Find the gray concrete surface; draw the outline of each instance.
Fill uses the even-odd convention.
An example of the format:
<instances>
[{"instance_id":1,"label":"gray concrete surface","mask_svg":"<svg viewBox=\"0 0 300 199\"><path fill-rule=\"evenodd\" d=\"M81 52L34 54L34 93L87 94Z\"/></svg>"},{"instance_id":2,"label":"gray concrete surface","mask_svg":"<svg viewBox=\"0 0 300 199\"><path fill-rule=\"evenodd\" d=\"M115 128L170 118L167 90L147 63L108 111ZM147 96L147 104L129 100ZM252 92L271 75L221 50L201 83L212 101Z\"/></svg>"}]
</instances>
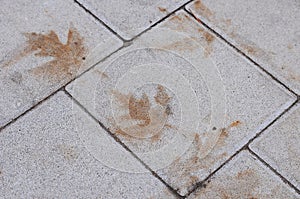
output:
<instances>
[{"instance_id":1,"label":"gray concrete surface","mask_svg":"<svg viewBox=\"0 0 300 199\"><path fill-rule=\"evenodd\" d=\"M157 170L160 175L183 195L187 194L195 182L205 179L209 174L244 145L285 109L293 103L296 99L264 74L223 43L184 12L180 12L165 22L160 26L146 33L136 40L132 46L120 51L72 83L67 89L70 93L100 121L114 133L136 153L152 150L157 150L171 139L171 135L188 131L197 133L201 137L213 139L205 133L209 131L212 112L217 112L211 108L213 96L208 93L208 86L217 87L216 83L211 85L205 77L209 75L199 72L206 63L205 59L210 60L220 75L224 90L224 96L217 96L224 104L225 112L217 116L225 120L220 124L214 124L213 126L221 125L219 131L224 128L226 132L222 132L219 142L209 144L215 146L208 156L204 155L210 146L205 145L206 150L197 153L197 146L191 145L189 152L181 157L180 161L175 162L166 168L158 168L155 161L141 154L140 156L153 170ZM125 83L138 86L132 89L134 94L145 93L150 99L155 97L155 89L140 88L157 82L172 90L177 98L170 102L171 115L165 123L177 128L162 127L162 137L157 143L153 138L143 139L141 143L133 141L119 132L125 122L123 118L119 119L109 102L112 97L110 92L115 90L123 95L128 95L124 89L118 89L118 83L126 88ZM185 102L194 109L186 113L199 127L192 128L179 118L185 116L182 110ZM187 36L180 41L169 42L170 32L164 33L163 26L175 31L184 32ZM162 68L159 72L163 77L157 79L154 71L148 63L152 63L169 66L170 70L164 73ZM172 74L171 70L184 74L184 78L188 80L186 89L178 88L184 84L181 79ZM187 38L191 38L191 42L199 43L205 48L201 51L192 48ZM133 72L137 66L142 68L143 84L138 78L138 72ZM181 83L173 87L169 84L170 78L174 78ZM199 160L192 165L189 161L199 155ZM124 77L134 74L135 78L131 82ZM193 60L189 65L180 59ZM194 100L188 89L198 97ZM140 48L145 48L149 50L131 51ZM186 97L179 99L182 91ZM130 134L130 130L123 128L124 132ZM169 50L169 52L161 52L157 49ZM175 57L171 52L178 53L179 57ZM108 77L99 76L99 71ZM181 53L183 48L188 54ZM148 80L145 74L151 74ZM208 38L213 42L207 42ZM175 155L174 160L179 157ZM155 42L153 38L158 38ZM222 90L218 90L218 95ZM152 105L155 106L155 100ZM148 44L151 49L147 48Z\"/></svg>"},{"instance_id":2,"label":"gray concrete surface","mask_svg":"<svg viewBox=\"0 0 300 199\"><path fill-rule=\"evenodd\" d=\"M84 0L48 1L17 0L1 2L0 17L0 198L147 198L151 199L178 198L300 198L299 106L299 2L290 0L282 2L272 0L264 1L189 1L185 0L163 1L104 1Z\"/></svg>"},{"instance_id":3,"label":"gray concrete surface","mask_svg":"<svg viewBox=\"0 0 300 199\"><path fill-rule=\"evenodd\" d=\"M37 107L12 125L0 133L0 178L1 184L0 188L1 198L59 198L63 197L72 198L154 198L174 198L165 186L157 179L149 173L137 174L122 172L109 168L97 160L87 151L78 134L79 131L91 132L97 132L99 137L110 142L125 151L126 150L115 142L113 142L111 137L105 132L101 128L91 117L69 99L63 92L59 92L48 100L48 101ZM144 168L136 159L136 167ZM106 158L116 158L107 154Z\"/></svg>"},{"instance_id":4,"label":"gray concrete surface","mask_svg":"<svg viewBox=\"0 0 300 199\"><path fill-rule=\"evenodd\" d=\"M80 4L92 11L93 13L105 23L122 37L127 40L131 39L151 26L170 13L184 4L188 2L188 0L160 0L144 1L124 0L120 1L114 0L110 1L100 0L79 0Z\"/></svg>"},{"instance_id":5,"label":"gray concrete surface","mask_svg":"<svg viewBox=\"0 0 300 199\"><path fill-rule=\"evenodd\" d=\"M294 184L299 190L300 186L300 176L299 172L300 162L299 158L300 150L299 144L300 142L300 137L299 133L300 125L299 123L300 119L299 102L295 107L280 120L273 126L265 132L263 134L260 138L255 140L253 144L250 145L251 149L255 152L286 178Z\"/></svg>"},{"instance_id":6,"label":"gray concrete surface","mask_svg":"<svg viewBox=\"0 0 300 199\"><path fill-rule=\"evenodd\" d=\"M290 0L284 1L269 0L265 1L251 0L246 2L241 0L219 1L213 1L204 0L192 2L187 8L201 20L212 28L254 60L269 72L300 95L300 68L299 70L300 58L299 54L300 52L300 5L299 1Z\"/></svg>"},{"instance_id":7,"label":"gray concrete surface","mask_svg":"<svg viewBox=\"0 0 300 199\"><path fill-rule=\"evenodd\" d=\"M237 156L228 164L218 171L212 179L204 185L205 187L200 189L187 198L212 198L219 199L228 198L232 199L249 198L272 198L277 199L286 198L293 199L298 197L295 191L285 184L283 182L280 178L273 173L264 165L256 158L248 152L244 151Z\"/></svg>"},{"instance_id":8,"label":"gray concrete surface","mask_svg":"<svg viewBox=\"0 0 300 199\"><path fill-rule=\"evenodd\" d=\"M95 47L102 48L102 52L98 53L94 60L99 61L122 45L121 41L107 31L101 24L86 13L78 6L71 1L58 1L60 0L39 2L28 0L17 0L12 3L7 1L1 2L0 13L1 23L0 38L1 47L0 50L0 91L1 95L0 100L0 126L4 125L19 115L62 86L91 65L83 65L84 60L82 58L88 56ZM71 42L77 43L82 49L77 52L76 45ZM67 45L58 52L58 45ZM44 54L37 54L43 50ZM40 34L42 35L32 35L32 33ZM53 30L52 37L49 33ZM34 48L33 45L40 46Z\"/></svg>"}]
</instances>

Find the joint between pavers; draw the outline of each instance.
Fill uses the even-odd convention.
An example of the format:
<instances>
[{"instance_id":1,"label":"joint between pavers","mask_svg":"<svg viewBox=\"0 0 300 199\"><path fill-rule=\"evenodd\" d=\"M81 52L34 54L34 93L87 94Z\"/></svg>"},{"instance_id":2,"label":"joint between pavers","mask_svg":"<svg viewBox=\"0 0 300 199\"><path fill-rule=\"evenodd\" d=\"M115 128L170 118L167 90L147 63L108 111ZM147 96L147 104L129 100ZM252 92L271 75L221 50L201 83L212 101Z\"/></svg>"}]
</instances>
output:
<instances>
[{"instance_id":1,"label":"joint between pavers","mask_svg":"<svg viewBox=\"0 0 300 199\"><path fill-rule=\"evenodd\" d=\"M173 187L166 182L154 171L145 163L124 143L115 135L102 123L89 112L84 106L71 95L68 91L64 89L64 93L78 106L87 114L97 123L101 126L100 127L104 129L106 133L110 136L127 151L138 161L156 178L163 183L174 196L181 199L181 198L185 198L179 194L178 193Z\"/></svg>"},{"instance_id":2,"label":"joint between pavers","mask_svg":"<svg viewBox=\"0 0 300 199\"><path fill-rule=\"evenodd\" d=\"M275 169L264 160L257 154L248 147L248 151L254 156L268 168L276 175L281 178L282 181L293 189L300 195L300 190L295 186L288 180L283 176Z\"/></svg>"},{"instance_id":3,"label":"joint between pavers","mask_svg":"<svg viewBox=\"0 0 300 199\"><path fill-rule=\"evenodd\" d=\"M117 32L112 29L105 23L94 14L87 8L79 2L76 0L74 0L75 5L76 4L86 12L89 14L104 26L113 34L117 37L124 42L126 41L125 39L120 36Z\"/></svg>"},{"instance_id":4,"label":"joint between pavers","mask_svg":"<svg viewBox=\"0 0 300 199\"><path fill-rule=\"evenodd\" d=\"M285 114L294 106L297 104L298 100L297 100L287 108L280 114L271 122L264 128L259 132L244 145L231 156L226 160L216 169L208 175L205 179L201 181L196 183L192 189L184 196L187 197L195 191L200 188L203 187L204 184L207 184L213 175L217 172L222 168L237 155L242 151L245 150L252 151L249 149L249 145L266 130L272 125ZM276 169L271 168L274 170ZM298 190L299 192L298 188L296 191Z\"/></svg>"},{"instance_id":5,"label":"joint between pavers","mask_svg":"<svg viewBox=\"0 0 300 199\"><path fill-rule=\"evenodd\" d=\"M286 89L292 94L295 96L299 97L299 95L294 91L277 78L263 67L246 54L241 50L223 37L223 36L216 31L197 17L196 16L191 10L186 10L188 9L184 8L185 12L186 12L193 18L198 22L204 26L213 33L213 34L224 42L232 48L243 57L245 58L257 67L262 71L269 76L275 81Z\"/></svg>"}]
</instances>

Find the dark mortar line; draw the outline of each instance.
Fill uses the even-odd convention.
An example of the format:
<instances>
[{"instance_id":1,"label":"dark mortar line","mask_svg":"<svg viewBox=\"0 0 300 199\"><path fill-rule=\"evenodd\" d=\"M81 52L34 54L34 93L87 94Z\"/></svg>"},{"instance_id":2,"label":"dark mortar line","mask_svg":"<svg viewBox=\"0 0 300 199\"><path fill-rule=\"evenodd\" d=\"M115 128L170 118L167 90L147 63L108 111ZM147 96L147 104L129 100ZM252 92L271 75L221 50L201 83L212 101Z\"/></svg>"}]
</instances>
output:
<instances>
[{"instance_id":1,"label":"dark mortar line","mask_svg":"<svg viewBox=\"0 0 300 199\"><path fill-rule=\"evenodd\" d=\"M167 13L167 15L166 15L160 19L156 22L152 24L147 28L146 28L141 32L131 38L132 39L127 40L119 35L119 34L108 25L105 23L91 11L82 4L76 0L73 1L77 4L93 17L103 25L110 31L114 34L125 43L127 42L131 42L142 35L143 34L159 24L160 23L166 20L169 16L173 15L173 14L181 9L184 9L185 6L195 0L190 0L187 2L183 4L179 7L175 9L171 12Z\"/></svg>"},{"instance_id":2,"label":"dark mortar line","mask_svg":"<svg viewBox=\"0 0 300 199\"><path fill-rule=\"evenodd\" d=\"M99 22L104 26L112 33L116 36L121 40L124 42L127 40L124 39L115 31L106 24L99 18L94 14L87 8L77 0L74 0L74 4L75 3L80 7L86 12L96 19Z\"/></svg>"},{"instance_id":3,"label":"dark mortar line","mask_svg":"<svg viewBox=\"0 0 300 199\"><path fill-rule=\"evenodd\" d=\"M152 25L141 32L133 37L129 40L124 40L127 42L133 41L134 40L139 37L143 34L149 31L154 27L155 27L159 24L166 20L171 16L173 15L180 10L184 10L185 6L195 0L189 0L189 1L183 4L179 7L175 9L171 12L170 12L165 16L160 19L156 22L152 24Z\"/></svg>"},{"instance_id":4,"label":"dark mortar line","mask_svg":"<svg viewBox=\"0 0 300 199\"><path fill-rule=\"evenodd\" d=\"M188 10L184 8L185 11L193 18L199 23L201 24L209 30L216 36L227 44L231 47L237 52L248 60L261 70L268 75L274 80L290 92L296 96L298 96L295 92L278 79L275 76L265 69L259 64L246 54L241 50L225 39L224 37L209 26L206 24L200 19L190 10Z\"/></svg>"},{"instance_id":5,"label":"dark mortar line","mask_svg":"<svg viewBox=\"0 0 300 199\"><path fill-rule=\"evenodd\" d=\"M268 168L278 176L282 179L281 180L293 189L300 195L300 190L295 186L288 180L275 169L272 167L264 160L257 154L248 147L248 151L260 161Z\"/></svg>"},{"instance_id":6,"label":"dark mortar line","mask_svg":"<svg viewBox=\"0 0 300 199\"><path fill-rule=\"evenodd\" d=\"M101 122L92 114L77 100L66 90L64 88L64 93L78 106L90 117L105 130L108 135L110 136L127 151L138 161L148 170L150 171L152 175L162 182L171 192L172 194L178 198L185 198L181 196L180 196L175 189L174 189L168 184L157 174L145 163L124 143L114 134Z\"/></svg>"},{"instance_id":7,"label":"dark mortar line","mask_svg":"<svg viewBox=\"0 0 300 199\"><path fill-rule=\"evenodd\" d=\"M238 154L243 150L248 150L249 146L253 141L255 139L258 137L266 130L271 126L284 115L289 111L290 111L292 107L298 103L298 100L297 100L294 102L280 114L271 122L258 133L252 138L243 146L238 150L230 157L215 170L211 173L203 180L195 184L194 186L189 193L188 193L184 196L187 197L199 188L205 187L203 186L208 183L215 173L217 172L231 160Z\"/></svg>"},{"instance_id":8,"label":"dark mortar line","mask_svg":"<svg viewBox=\"0 0 300 199\"><path fill-rule=\"evenodd\" d=\"M33 106L26 110L16 117L12 119L7 123L4 126L0 127L0 132L1 134L3 130L14 123L20 118L27 114L28 113L32 111L37 107L39 106L45 101L49 99L53 96L58 92L63 90L63 87L60 87L60 88L56 90L51 93L46 97L42 99L35 104Z\"/></svg>"},{"instance_id":9,"label":"dark mortar line","mask_svg":"<svg viewBox=\"0 0 300 199\"><path fill-rule=\"evenodd\" d=\"M92 65L92 66L88 68L78 75L72 78L66 83L61 86L49 94L45 97L43 98L35 104L33 105L23 112L19 114L19 115L12 119L2 126L0 126L0 134L2 130L6 128L12 124L17 120L23 116L28 112L32 110L37 106L45 101L55 94L62 90L69 84L89 71L93 68L100 63L104 61L110 57L115 53L124 47L122 46L111 53L99 61ZM84 65L84 62L83 63Z\"/></svg>"}]
</instances>

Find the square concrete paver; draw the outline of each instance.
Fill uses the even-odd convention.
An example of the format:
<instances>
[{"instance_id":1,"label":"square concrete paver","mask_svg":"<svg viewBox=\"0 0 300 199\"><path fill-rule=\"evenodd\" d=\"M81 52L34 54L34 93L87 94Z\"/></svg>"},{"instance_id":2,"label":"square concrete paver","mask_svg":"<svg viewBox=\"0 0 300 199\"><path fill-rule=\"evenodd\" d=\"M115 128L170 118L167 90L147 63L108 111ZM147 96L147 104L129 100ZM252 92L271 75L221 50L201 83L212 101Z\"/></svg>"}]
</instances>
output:
<instances>
[{"instance_id":1,"label":"square concrete paver","mask_svg":"<svg viewBox=\"0 0 300 199\"><path fill-rule=\"evenodd\" d=\"M263 1L255 0L246 1L238 0L221 1L197 0L186 7L202 21L219 33L227 40L237 47L280 80L298 94L300 94L300 31L300 2L293 0L282 1L272 0Z\"/></svg>"},{"instance_id":2,"label":"square concrete paver","mask_svg":"<svg viewBox=\"0 0 300 199\"><path fill-rule=\"evenodd\" d=\"M195 183L204 179L281 113L297 99L268 76L233 50L190 17L187 13L180 11L161 25L146 33L134 41L132 45L120 51L101 63L68 86L67 89L79 102L124 143L151 168L182 195L186 195Z\"/></svg>"},{"instance_id":3,"label":"square concrete paver","mask_svg":"<svg viewBox=\"0 0 300 199\"><path fill-rule=\"evenodd\" d=\"M300 149L299 145L300 141L300 105L299 103L294 107L285 115L266 131L250 145L251 149L261 157L277 171L281 174L292 183L300 190Z\"/></svg>"},{"instance_id":4,"label":"square concrete paver","mask_svg":"<svg viewBox=\"0 0 300 199\"><path fill-rule=\"evenodd\" d=\"M131 173L117 170L104 164L93 157L87 149L87 143L84 143L80 134L84 133L97 135L106 144L113 146L134 163L135 167L142 171L146 171L144 167L107 134L99 125L80 108L69 99L63 92L59 92L8 127L1 131L0 136L0 188L1 198L112 198L174 198L165 186L157 179L149 173ZM102 161L107 162L111 161L115 162L119 161L118 157L111 154L102 154Z\"/></svg>"},{"instance_id":5,"label":"square concrete paver","mask_svg":"<svg viewBox=\"0 0 300 199\"><path fill-rule=\"evenodd\" d=\"M66 83L93 63L100 60L122 45L122 42L113 35L91 16L89 15L73 1L60 1L58 0L50 1L17 0L13 2L7 1L1 2L0 13L1 28L0 31L0 95L0 127L22 113ZM88 59L92 54L93 62ZM97 53L93 53L96 49Z\"/></svg>"},{"instance_id":6,"label":"square concrete paver","mask_svg":"<svg viewBox=\"0 0 300 199\"><path fill-rule=\"evenodd\" d=\"M181 6L189 0L156 0L146 1L124 0L120 1L116 0L107 1L103 0L79 0L80 3L88 9L122 37L128 40L137 35L164 17L169 13L173 11Z\"/></svg>"},{"instance_id":7,"label":"square concrete paver","mask_svg":"<svg viewBox=\"0 0 300 199\"><path fill-rule=\"evenodd\" d=\"M206 198L223 199L227 198L234 199L243 199L247 198L252 199L265 199L269 198L280 199L284 198L287 199L293 199L300 198L299 195L270 170L257 159L248 152L244 151L239 154L231 161L214 175L204 187L200 188L189 197L189 199L208 199Z\"/></svg>"}]
</instances>

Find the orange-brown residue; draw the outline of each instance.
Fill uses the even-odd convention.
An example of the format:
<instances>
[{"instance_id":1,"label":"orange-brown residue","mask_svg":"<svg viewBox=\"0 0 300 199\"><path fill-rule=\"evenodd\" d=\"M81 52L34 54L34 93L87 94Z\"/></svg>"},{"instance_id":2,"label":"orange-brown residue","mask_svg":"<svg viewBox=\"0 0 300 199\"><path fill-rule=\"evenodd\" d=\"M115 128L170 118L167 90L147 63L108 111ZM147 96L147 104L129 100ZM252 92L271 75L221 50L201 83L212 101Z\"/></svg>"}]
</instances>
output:
<instances>
[{"instance_id":1,"label":"orange-brown residue","mask_svg":"<svg viewBox=\"0 0 300 199\"><path fill-rule=\"evenodd\" d=\"M167 9L166 8L158 7L159 11L163 12L167 12Z\"/></svg>"},{"instance_id":2,"label":"orange-brown residue","mask_svg":"<svg viewBox=\"0 0 300 199\"><path fill-rule=\"evenodd\" d=\"M213 49L212 47L212 43L215 39L215 37L211 34L210 33L205 31L204 33L203 31L203 35L207 45L205 48L205 55L206 57L210 55Z\"/></svg>"},{"instance_id":3,"label":"orange-brown residue","mask_svg":"<svg viewBox=\"0 0 300 199\"><path fill-rule=\"evenodd\" d=\"M141 126L145 126L149 125L150 121L149 111L150 109L150 105L148 97L146 94L143 94L142 98L138 100L132 96L130 96L129 101L129 113L132 119L143 121L143 124L137 124Z\"/></svg>"},{"instance_id":4,"label":"orange-brown residue","mask_svg":"<svg viewBox=\"0 0 300 199\"><path fill-rule=\"evenodd\" d=\"M38 57L51 57L54 59L32 69L31 70L32 73L38 75L45 75L51 78L57 78L61 79L68 75L74 75L85 58L86 50L83 39L77 30L73 27L70 27L68 34L68 39L66 44L64 44L59 40L58 36L55 32L51 30L49 34L33 33L26 33L23 35L27 38L26 44L23 50L13 57L13 59L7 62L6 66L10 65L18 61L24 57L32 53L36 53L34 55Z\"/></svg>"},{"instance_id":5,"label":"orange-brown residue","mask_svg":"<svg viewBox=\"0 0 300 199\"><path fill-rule=\"evenodd\" d=\"M246 169L248 170L244 170L237 173L236 178L240 180L241 179L249 177L254 174L254 171L251 169Z\"/></svg>"},{"instance_id":6,"label":"orange-brown residue","mask_svg":"<svg viewBox=\"0 0 300 199\"><path fill-rule=\"evenodd\" d=\"M97 70L96 69L96 73L98 73L101 79L108 79L109 78L107 74L104 72Z\"/></svg>"},{"instance_id":7,"label":"orange-brown residue","mask_svg":"<svg viewBox=\"0 0 300 199\"><path fill-rule=\"evenodd\" d=\"M205 39L208 44L211 44L214 40L215 39L213 35L207 32L206 32L203 34Z\"/></svg>"},{"instance_id":8,"label":"orange-brown residue","mask_svg":"<svg viewBox=\"0 0 300 199\"><path fill-rule=\"evenodd\" d=\"M172 21L183 21L183 20L180 16L176 15L173 16L169 19Z\"/></svg>"},{"instance_id":9,"label":"orange-brown residue","mask_svg":"<svg viewBox=\"0 0 300 199\"><path fill-rule=\"evenodd\" d=\"M63 145L59 145L58 147L65 159L70 160L68 161L76 159L78 156L78 154L76 152L74 147L72 146Z\"/></svg>"},{"instance_id":10,"label":"orange-brown residue","mask_svg":"<svg viewBox=\"0 0 300 199\"><path fill-rule=\"evenodd\" d=\"M168 105L170 98L165 91L165 88L161 86L158 86L158 90L155 99L157 106L153 106L150 104L149 97L145 94L139 99L135 98L132 94L123 94L116 91L112 91L113 96L117 102L117 106L122 110L124 114L116 117L118 122L122 123L122 127L115 123L116 129L115 133L127 139L137 137L147 137L152 134L151 139L152 142L160 140L161 134L162 134L161 130L165 127L165 123L168 117Z\"/></svg>"},{"instance_id":11,"label":"orange-brown residue","mask_svg":"<svg viewBox=\"0 0 300 199\"><path fill-rule=\"evenodd\" d=\"M240 125L242 123L238 120L235 121L230 124L230 127L236 127Z\"/></svg>"},{"instance_id":12,"label":"orange-brown residue","mask_svg":"<svg viewBox=\"0 0 300 199\"><path fill-rule=\"evenodd\" d=\"M254 55L258 54L259 51L260 53L260 49L257 48L253 46L244 44L241 44L241 47L248 53Z\"/></svg>"},{"instance_id":13,"label":"orange-brown residue","mask_svg":"<svg viewBox=\"0 0 300 199\"><path fill-rule=\"evenodd\" d=\"M203 4L201 0L197 0L194 4L196 10L198 10L202 12L200 13L209 18L210 17L213 15L213 12Z\"/></svg>"},{"instance_id":14,"label":"orange-brown residue","mask_svg":"<svg viewBox=\"0 0 300 199\"><path fill-rule=\"evenodd\" d=\"M158 84L157 91L158 89L157 93L158 94L154 97L156 102L161 105L164 106L166 106L169 102L171 98L170 98L166 92L165 88L163 86L159 85Z\"/></svg>"}]
</instances>

